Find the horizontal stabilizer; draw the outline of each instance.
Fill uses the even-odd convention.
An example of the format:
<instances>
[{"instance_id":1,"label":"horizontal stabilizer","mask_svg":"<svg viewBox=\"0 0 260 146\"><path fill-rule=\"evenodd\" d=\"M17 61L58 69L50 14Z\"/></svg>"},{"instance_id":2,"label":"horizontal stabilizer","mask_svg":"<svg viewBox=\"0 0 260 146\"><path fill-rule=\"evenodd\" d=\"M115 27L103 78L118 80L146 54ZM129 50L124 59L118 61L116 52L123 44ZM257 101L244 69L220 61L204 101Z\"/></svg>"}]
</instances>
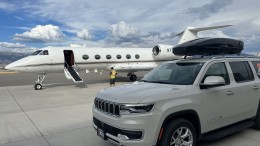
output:
<instances>
[{"instance_id":1,"label":"horizontal stabilizer","mask_svg":"<svg viewBox=\"0 0 260 146\"><path fill-rule=\"evenodd\" d=\"M203 31L216 29L221 28L223 28L228 27L233 25L220 25L222 26L218 26L204 27L197 28L193 27L189 27L184 31L183 31L178 34L177 35L177 36L181 36L181 37L178 44L179 44L192 40L199 38L197 36L198 32Z\"/></svg>"},{"instance_id":2,"label":"horizontal stabilizer","mask_svg":"<svg viewBox=\"0 0 260 146\"><path fill-rule=\"evenodd\" d=\"M260 51L259 51L256 56L259 57L260 57Z\"/></svg>"},{"instance_id":3,"label":"horizontal stabilizer","mask_svg":"<svg viewBox=\"0 0 260 146\"><path fill-rule=\"evenodd\" d=\"M216 29L221 28L229 27L230 26L234 26L232 25L223 25L221 26L216 26L208 27L194 28L190 28L189 30L194 32L198 32L203 31Z\"/></svg>"}]
</instances>

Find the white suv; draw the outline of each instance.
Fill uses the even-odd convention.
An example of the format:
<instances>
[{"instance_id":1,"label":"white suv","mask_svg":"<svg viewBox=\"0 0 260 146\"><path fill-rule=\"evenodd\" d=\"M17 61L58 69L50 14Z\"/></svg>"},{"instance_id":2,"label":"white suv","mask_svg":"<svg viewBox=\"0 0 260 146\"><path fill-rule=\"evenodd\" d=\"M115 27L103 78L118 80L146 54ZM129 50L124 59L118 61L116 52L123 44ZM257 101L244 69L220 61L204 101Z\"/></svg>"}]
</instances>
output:
<instances>
[{"instance_id":1,"label":"white suv","mask_svg":"<svg viewBox=\"0 0 260 146\"><path fill-rule=\"evenodd\" d=\"M189 59L167 62L154 69L144 77L141 81L126 85L106 89L97 93L93 107L93 125L98 135L105 140L109 140L119 145L132 146L195 146L198 140L214 140L241 130L254 125L255 128L260 129L260 114L259 110L260 92L260 58L226 57L217 57L213 58Z\"/></svg>"}]
</instances>

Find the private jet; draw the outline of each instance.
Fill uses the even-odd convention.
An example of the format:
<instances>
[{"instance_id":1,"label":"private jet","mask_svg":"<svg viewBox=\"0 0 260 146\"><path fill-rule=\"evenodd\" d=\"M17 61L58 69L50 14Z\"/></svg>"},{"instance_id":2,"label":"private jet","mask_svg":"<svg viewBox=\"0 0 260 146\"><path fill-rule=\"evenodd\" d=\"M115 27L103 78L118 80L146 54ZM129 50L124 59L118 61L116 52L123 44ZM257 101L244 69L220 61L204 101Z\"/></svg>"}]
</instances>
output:
<instances>
[{"instance_id":1,"label":"private jet","mask_svg":"<svg viewBox=\"0 0 260 146\"><path fill-rule=\"evenodd\" d=\"M110 70L111 66L119 72L127 72L130 80L133 81L137 80L137 75L136 77L135 72L140 71L148 71L156 67L163 62L171 60L183 58L183 56L177 56L172 53L172 45L159 44L152 48L104 48L68 47L46 47L38 50L30 55L26 57L16 61L6 66L5 69L14 71L23 72L34 73L38 74L36 82L34 86L35 90L39 90L42 89L42 83L47 73L53 73L64 72L66 78L72 80L76 83L80 83L84 81L79 74L80 71L84 71L88 73L93 71L102 73L102 71L106 70ZM196 39L198 32L208 30L227 27L232 25L224 25L222 26L205 27L199 28L189 27L177 35L180 36L179 44Z\"/></svg>"}]
</instances>

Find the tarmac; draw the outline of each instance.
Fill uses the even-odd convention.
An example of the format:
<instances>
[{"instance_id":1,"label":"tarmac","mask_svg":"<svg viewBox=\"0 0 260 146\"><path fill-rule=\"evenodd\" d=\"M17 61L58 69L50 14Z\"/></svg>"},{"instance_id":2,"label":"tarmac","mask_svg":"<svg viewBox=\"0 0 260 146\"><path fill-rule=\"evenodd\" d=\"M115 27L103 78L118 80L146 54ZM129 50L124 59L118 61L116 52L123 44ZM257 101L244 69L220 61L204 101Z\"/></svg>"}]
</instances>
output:
<instances>
[{"instance_id":1,"label":"tarmac","mask_svg":"<svg viewBox=\"0 0 260 146\"><path fill-rule=\"evenodd\" d=\"M92 114L91 110L96 92L109 87L106 72L102 75L92 73L83 75L84 83L76 86L71 80L67 80L64 76L64 74L49 74L46 78L43 90L36 91L32 88L37 75L20 73L15 73L13 74L0 74L0 146L115 146L115 145L96 136L96 134L92 127ZM249 127L248 129L216 141L205 141L199 142L198 146L260 146L260 132ZM125 75L120 75L116 85L131 84L125 77ZM142 72L137 76L142 76L147 72Z\"/></svg>"}]
</instances>

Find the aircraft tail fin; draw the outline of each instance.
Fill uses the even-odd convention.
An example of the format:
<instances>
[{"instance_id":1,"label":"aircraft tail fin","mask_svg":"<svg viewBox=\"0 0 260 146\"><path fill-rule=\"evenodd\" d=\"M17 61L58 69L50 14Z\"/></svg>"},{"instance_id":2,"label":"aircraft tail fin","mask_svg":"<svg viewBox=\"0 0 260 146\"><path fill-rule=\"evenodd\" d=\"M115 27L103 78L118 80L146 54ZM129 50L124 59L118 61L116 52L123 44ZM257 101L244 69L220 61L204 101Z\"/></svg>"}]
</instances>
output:
<instances>
[{"instance_id":1,"label":"aircraft tail fin","mask_svg":"<svg viewBox=\"0 0 260 146\"><path fill-rule=\"evenodd\" d=\"M189 27L185 30L178 34L176 35L181 37L178 44L179 44L192 40L197 38L197 36L198 32L203 31L215 29L228 27L233 25L224 25L220 26L216 26L208 27L203 27L199 28Z\"/></svg>"},{"instance_id":2,"label":"aircraft tail fin","mask_svg":"<svg viewBox=\"0 0 260 146\"><path fill-rule=\"evenodd\" d=\"M259 57L260 57L260 51L259 51L256 56Z\"/></svg>"}]
</instances>

